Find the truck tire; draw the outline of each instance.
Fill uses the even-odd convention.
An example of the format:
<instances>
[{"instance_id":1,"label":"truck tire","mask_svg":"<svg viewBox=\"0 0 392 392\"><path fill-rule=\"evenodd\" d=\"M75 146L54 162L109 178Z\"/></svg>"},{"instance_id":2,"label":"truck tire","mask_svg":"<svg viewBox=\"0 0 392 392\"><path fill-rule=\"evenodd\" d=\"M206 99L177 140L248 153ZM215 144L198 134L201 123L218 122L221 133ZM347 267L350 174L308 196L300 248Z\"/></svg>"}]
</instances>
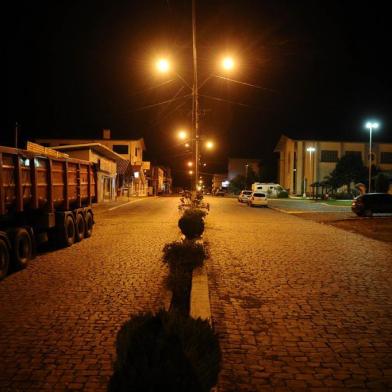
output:
<instances>
[{"instance_id":1,"label":"truck tire","mask_svg":"<svg viewBox=\"0 0 392 392\"><path fill-rule=\"evenodd\" d=\"M0 280L4 279L8 272L10 263L10 256L9 247L6 240L6 235L4 232L4 237L0 235Z\"/></svg>"},{"instance_id":2,"label":"truck tire","mask_svg":"<svg viewBox=\"0 0 392 392\"><path fill-rule=\"evenodd\" d=\"M82 214L77 212L75 222L75 227L76 231L75 236L76 241L78 242L82 241L85 236L85 226L86 228L85 220Z\"/></svg>"},{"instance_id":3,"label":"truck tire","mask_svg":"<svg viewBox=\"0 0 392 392\"><path fill-rule=\"evenodd\" d=\"M32 257L33 251L33 244L32 239L28 231L24 228L17 228L11 231L11 236L12 252L13 266L16 270L25 269L29 261Z\"/></svg>"},{"instance_id":4,"label":"truck tire","mask_svg":"<svg viewBox=\"0 0 392 392\"><path fill-rule=\"evenodd\" d=\"M94 224L92 212L91 211L87 211L85 215L85 238L87 238L91 237L93 229L93 224Z\"/></svg>"},{"instance_id":5,"label":"truck tire","mask_svg":"<svg viewBox=\"0 0 392 392\"><path fill-rule=\"evenodd\" d=\"M71 214L69 214L65 217L63 226L58 229L57 234L57 241L59 245L64 247L68 247L73 245L75 241L76 232L75 223L73 218Z\"/></svg>"}]
</instances>

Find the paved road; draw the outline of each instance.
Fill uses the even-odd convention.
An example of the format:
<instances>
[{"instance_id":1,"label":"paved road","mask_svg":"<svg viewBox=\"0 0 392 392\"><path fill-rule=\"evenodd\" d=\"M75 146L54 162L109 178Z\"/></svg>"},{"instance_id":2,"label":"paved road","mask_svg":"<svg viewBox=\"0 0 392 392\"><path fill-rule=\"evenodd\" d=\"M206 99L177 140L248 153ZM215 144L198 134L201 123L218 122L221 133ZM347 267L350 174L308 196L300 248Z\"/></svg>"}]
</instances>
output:
<instances>
[{"instance_id":1,"label":"paved road","mask_svg":"<svg viewBox=\"0 0 392 392\"><path fill-rule=\"evenodd\" d=\"M223 370L220 379L220 391L317 390L392 390L392 245L269 209L252 209L232 199L211 198L211 212L207 220L206 237L210 244L211 256L208 267L213 323L219 335L224 356Z\"/></svg>"},{"instance_id":2,"label":"paved road","mask_svg":"<svg viewBox=\"0 0 392 392\"><path fill-rule=\"evenodd\" d=\"M69 248L40 255L23 271L13 274L0 283L0 391L63 390L79 389L95 391L106 390L107 381L112 372L112 361L114 357L114 344L117 331L129 315L141 311L154 310L161 306L162 284L166 271L161 260L163 244L178 238L176 205L178 201L174 198L156 198L135 202L108 212L99 207L93 236Z\"/></svg>"}]
</instances>

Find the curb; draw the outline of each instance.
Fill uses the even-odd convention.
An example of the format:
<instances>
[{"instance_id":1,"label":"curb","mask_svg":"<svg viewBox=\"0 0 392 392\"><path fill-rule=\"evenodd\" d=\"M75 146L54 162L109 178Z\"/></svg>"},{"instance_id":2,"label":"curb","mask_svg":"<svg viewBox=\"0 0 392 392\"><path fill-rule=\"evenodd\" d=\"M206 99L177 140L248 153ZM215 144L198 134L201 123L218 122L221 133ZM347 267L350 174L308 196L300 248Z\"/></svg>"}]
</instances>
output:
<instances>
[{"instance_id":1,"label":"curb","mask_svg":"<svg viewBox=\"0 0 392 392\"><path fill-rule=\"evenodd\" d=\"M209 295L208 281L207 270L205 264L202 266L194 270L192 276L192 282L190 304L190 316L196 319L200 318L208 321L210 325L212 325L211 310Z\"/></svg>"}]
</instances>

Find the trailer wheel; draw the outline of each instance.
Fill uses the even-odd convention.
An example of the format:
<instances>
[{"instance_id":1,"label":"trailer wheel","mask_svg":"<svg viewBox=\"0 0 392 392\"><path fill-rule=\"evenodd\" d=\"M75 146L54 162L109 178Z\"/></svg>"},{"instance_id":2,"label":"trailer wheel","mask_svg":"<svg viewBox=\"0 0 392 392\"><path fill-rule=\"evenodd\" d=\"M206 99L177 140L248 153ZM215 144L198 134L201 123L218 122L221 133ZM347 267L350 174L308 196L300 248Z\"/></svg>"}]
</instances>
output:
<instances>
[{"instance_id":1,"label":"trailer wheel","mask_svg":"<svg viewBox=\"0 0 392 392\"><path fill-rule=\"evenodd\" d=\"M28 231L24 228L16 228L12 233L13 262L15 269L19 270L25 268L32 257L33 249L33 245L31 237Z\"/></svg>"},{"instance_id":2,"label":"trailer wheel","mask_svg":"<svg viewBox=\"0 0 392 392\"><path fill-rule=\"evenodd\" d=\"M76 214L75 224L76 232L76 241L82 241L85 235L85 221L83 216L81 213L77 213L79 214Z\"/></svg>"},{"instance_id":3,"label":"trailer wheel","mask_svg":"<svg viewBox=\"0 0 392 392\"><path fill-rule=\"evenodd\" d=\"M66 246L68 247L73 245L75 241L75 236L76 232L75 225L73 217L69 214L65 218L63 227L60 228L58 232L58 238L57 236L58 241L61 246Z\"/></svg>"},{"instance_id":4,"label":"trailer wheel","mask_svg":"<svg viewBox=\"0 0 392 392\"><path fill-rule=\"evenodd\" d=\"M8 272L10 261L10 254L8 245L5 239L5 238L0 237L0 280L4 279Z\"/></svg>"},{"instance_id":5,"label":"trailer wheel","mask_svg":"<svg viewBox=\"0 0 392 392\"><path fill-rule=\"evenodd\" d=\"M87 211L85 217L85 236L86 238L91 237L93 229L93 222L94 224L93 217L91 211Z\"/></svg>"}]
</instances>

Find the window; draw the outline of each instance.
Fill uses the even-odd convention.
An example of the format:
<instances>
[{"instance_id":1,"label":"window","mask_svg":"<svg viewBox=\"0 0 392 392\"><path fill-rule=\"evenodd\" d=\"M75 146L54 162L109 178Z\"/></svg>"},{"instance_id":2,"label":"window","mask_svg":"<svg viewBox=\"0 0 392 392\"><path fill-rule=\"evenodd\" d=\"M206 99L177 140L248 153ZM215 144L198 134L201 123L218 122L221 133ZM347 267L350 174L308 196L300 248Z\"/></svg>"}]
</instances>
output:
<instances>
[{"instance_id":1,"label":"window","mask_svg":"<svg viewBox=\"0 0 392 392\"><path fill-rule=\"evenodd\" d=\"M322 150L321 153L321 162L337 162L338 160L338 151L334 150Z\"/></svg>"},{"instance_id":2,"label":"window","mask_svg":"<svg viewBox=\"0 0 392 392\"><path fill-rule=\"evenodd\" d=\"M119 154L128 154L128 145L122 145L116 144L118 145L113 145L113 151Z\"/></svg>"},{"instance_id":3,"label":"window","mask_svg":"<svg viewBox=\"0 0 392 392\"><path fill-rule=\"evenodd\" d=\"M362 158L362 154L361 151L347 151L346 150L345 155L356 156L360 158Z\"/></svg>"},{"instance_id":4,"label":"window","mask_svg":"<svg viewBox=\"0 0 392 392\"><path fill-rule=\"evenodd\" d=\"M138 155L138 149L136 146L135 151L135 157L139 156Z\"/></svg>"},{"instance_id":5,"label":"window","mask_svg":"<svg viewBox=\"0 0 392 392\"><path fill-rule=\"evenodd\" d=\"M392 152L381 152L381 156L380 163L383 164L392 164Z\"/></svg>"}]
</instances>

